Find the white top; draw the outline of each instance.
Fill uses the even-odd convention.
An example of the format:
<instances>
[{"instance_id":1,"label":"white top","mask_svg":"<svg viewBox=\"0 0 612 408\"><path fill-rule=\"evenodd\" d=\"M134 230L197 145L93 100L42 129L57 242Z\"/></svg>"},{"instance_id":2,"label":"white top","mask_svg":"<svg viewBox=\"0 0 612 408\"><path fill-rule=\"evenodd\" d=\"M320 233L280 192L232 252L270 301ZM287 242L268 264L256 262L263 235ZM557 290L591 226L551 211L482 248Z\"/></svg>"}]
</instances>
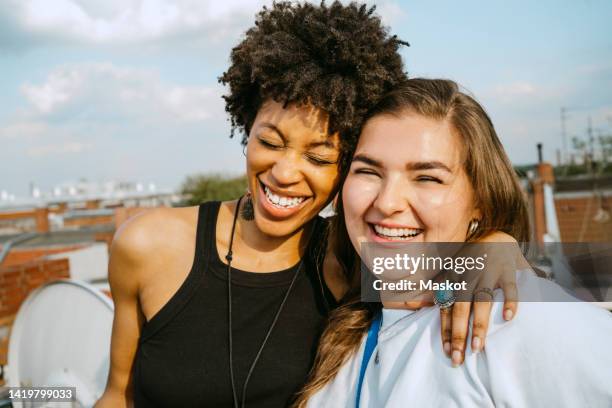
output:
<instances>
[{"instance_id":1,"label":"white top","mask_svg":"<svg viewBox=\"0 0 612 408\"><path fill-rule=\"evenodd\" d=\"M441 345L439 312L436 306L413 311L384 309L379 341L367 368L362 389L361 407L566 407L612 407L612 314L593 305L577 301L552 282L537 277L529 272L517 272L518 291L533 299L527 291L554 291L556 300L565 295L569 302L523 302L519 304L518 313L511 322L505 322L502 317L503 299L501 291L497 291L484 351L474 354L468 344L464 365L453 369L450 359L445 356ZM365 335L359 350L341 368L336 378L309 400L308 407L355 407L357 382L365 344ZM379 363L374 363L377 351L379 355Z\"/></svg>"}]
</instances>

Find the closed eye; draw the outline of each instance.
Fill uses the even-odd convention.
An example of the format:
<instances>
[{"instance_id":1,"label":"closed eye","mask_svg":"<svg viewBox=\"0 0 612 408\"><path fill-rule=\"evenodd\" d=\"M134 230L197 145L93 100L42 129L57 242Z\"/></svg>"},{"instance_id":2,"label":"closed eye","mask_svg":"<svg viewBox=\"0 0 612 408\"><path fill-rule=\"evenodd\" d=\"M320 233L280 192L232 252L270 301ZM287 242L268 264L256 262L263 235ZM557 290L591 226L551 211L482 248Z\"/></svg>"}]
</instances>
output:
<instances>
[{"instance_id":1,"label":"closed eye","mask_svg":"<svg viewBox=\"0 0 612 408\"><path fill-rule=\"evenodd\" d=\"M423 182L434 182L439 184L443 184L442 180L441 180L438 178L430 176L419 176L415 179L418 181Z\"/></svg>"},{"instance_id":2,"label":"closed eye","mask_svg":"<svg viewBox=\"0 0 612 408\"><path fill-rule=\"evenodd\" d=\"M378 172L371 168L358 168L352 171L355 174L361 174L370 175L379 176Z\"/></svg>"},{"instance_id":3,"label":"closed eye","mask_svg":"<svg viewBox=\"0 0 612 408\"><path fill-rule=\"evenodd\" d=\"M316 165L320 165L320 166L336 164L336 161L329 160L316 155L310 154L306 154L306 158L312 163Z\"/></svg>"},{"instance_id":4,"label":"closed eye","mask_svg":"<svg viewBox=\"0 0 612 408\"><path fill-rule=\"evenodd\" d=\"M260 137L258 140L263 146L273 149L277 150L278 149L282 149L283 147L283 146L266 140Z\"/></svg>"}]
</instances>

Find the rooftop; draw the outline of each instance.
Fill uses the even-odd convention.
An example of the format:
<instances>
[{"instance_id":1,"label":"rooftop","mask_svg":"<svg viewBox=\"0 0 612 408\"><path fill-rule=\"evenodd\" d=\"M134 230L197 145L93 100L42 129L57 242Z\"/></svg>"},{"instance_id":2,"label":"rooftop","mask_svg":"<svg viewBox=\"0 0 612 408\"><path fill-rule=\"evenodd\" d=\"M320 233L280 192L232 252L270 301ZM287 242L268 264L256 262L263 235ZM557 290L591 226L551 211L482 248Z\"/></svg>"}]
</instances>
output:
<instances>
[{"instance_id":1,"label":"rooftop","mask_svg":"<svg viewBox=\"0 0 612 408\"><path fill-rule=\"evenodd\" d=\"M75 230L63 230L37 234L31 238L15 244L12 248L26 248L50 246L61 245L67 245L87 243L92 243L97 241L96 236L101 233L113 233L115 229L113 225L98 225L92 227ZM0 235L0 245L6 243L25 234L9 234L7 235Z\"/></svg>"}]
</instances>

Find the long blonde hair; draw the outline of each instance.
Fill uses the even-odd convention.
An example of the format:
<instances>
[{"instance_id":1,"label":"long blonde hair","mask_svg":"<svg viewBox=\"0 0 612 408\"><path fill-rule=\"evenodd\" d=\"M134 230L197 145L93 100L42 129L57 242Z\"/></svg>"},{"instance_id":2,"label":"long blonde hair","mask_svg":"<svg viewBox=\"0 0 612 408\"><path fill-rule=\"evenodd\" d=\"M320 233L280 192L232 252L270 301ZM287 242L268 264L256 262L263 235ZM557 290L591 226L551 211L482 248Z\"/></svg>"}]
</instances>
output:
<instances>
[{"instance_id":1,"label":"long blonde hair","mask_svg":"<svg viewBox=\"0 0 612 408\"><path fill-rule=\"evenodd\" d=\"M460 91L458 85L453 81L441 79L418 79L408 80L383 97L371 111L368 118L381 115L401 115L411 113L437 120L448 120L454 130L462 137L465 148L465 170L473 187L476 204L482 215L476 231L470 235L469 240L473 241L494 230L506 232L520 242L527 242L529 238L529 222L527 206L516 174L497 136L491 121L484 109L470 96ZM331 313L328 324L322 335L314 365L308 381L295 402L294 407L304 407L311 396L335 377L339 369L358 348L375 312L381 308L380 304L364 303L360 301L359 257L352 246L347 233L341 198L338 202L338 213L332 225L331 234L333 250L340 263L350 288L343 300L342 305Z\"/></svg>"}]
</instances>

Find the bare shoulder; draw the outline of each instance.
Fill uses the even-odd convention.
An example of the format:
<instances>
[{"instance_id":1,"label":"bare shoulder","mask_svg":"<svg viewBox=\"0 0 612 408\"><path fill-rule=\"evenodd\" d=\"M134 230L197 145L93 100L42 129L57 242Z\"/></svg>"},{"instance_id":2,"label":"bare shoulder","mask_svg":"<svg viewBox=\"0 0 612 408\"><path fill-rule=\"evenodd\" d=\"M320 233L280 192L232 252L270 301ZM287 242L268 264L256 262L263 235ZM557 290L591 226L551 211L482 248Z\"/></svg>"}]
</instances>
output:
<instances>
[{"instance_id":1,"label":"bare shoulder","mask_svg":"<svg viewBox=\"0 0 612 408\"><path fill-rule=\"evenodd\" d=\"M489 233L479 239L478 242L483 243L495 243L499 242L506 243L517 243L516 239L510 235L502 231L497 231L497 230Z\"/></svg>"},{"instance_id":2,"label":"bare shoulder","mask_svg":"<svg viewBox=\"0 0 612 408\"><path fill-rule=\"evenodd\" d=\"M120 226L116 232L111 245L111 267L109 271L109 280L118 279L125 279L136 281L147 278L142 274L153 269L152 266L167 262L169 257L176 255L177 247L187 251L191 248L197 222L198 206L195 207L171 208L161 207L148 210L134 216ZM120 276L114 276L112 271L133 271L129 273L114 274Z\"/></svg>"},{"instance_id":3,"label":"bare shoulder","mask_svg":"<svg viewBox=\"0 0 612 408\"><path fill-rule=\"evenodd\" d=\"M167 233L175 233L180 232L185 229L193 228L197 220L198 206L175 208L159 207L148 210L138 214L127 220L116 232L113 241L113 245L136 256L143 253L148 254L150 250L158 249L158 246L166 241L168 237Z\"/></svg>"}]
</instances>

